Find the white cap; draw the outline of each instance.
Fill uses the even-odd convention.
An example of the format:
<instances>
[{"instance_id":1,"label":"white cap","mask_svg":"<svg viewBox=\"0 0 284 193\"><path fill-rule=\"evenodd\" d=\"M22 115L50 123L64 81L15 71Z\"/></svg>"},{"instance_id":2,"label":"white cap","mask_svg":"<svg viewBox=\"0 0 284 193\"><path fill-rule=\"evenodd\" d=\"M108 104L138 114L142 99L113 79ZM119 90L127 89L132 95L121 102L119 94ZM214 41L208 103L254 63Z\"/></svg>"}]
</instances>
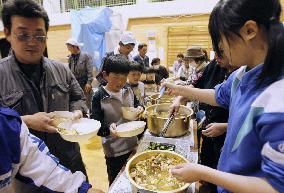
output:
<instances>
[{"instance_id":1,"label":"white cap","mask_svg":"<svg viewBox=\"0 0 284 193\"><path fill-rule=\"evenodd\" d=\"M120 39L120 43L121 41L124 45L131 44L136 44L136 41L134 37L131 32L124 32L121 37Z\"/></svg>"},{"instance_id":2,"label":"white cap","mask_svg":"<svg viewBox=\"0 0 284 193\"><path fill-rule=\"evenodd\" d=\"M73 45L74 46L81 47L85 44L77 42L77 40L73 38L71 38L67 40L66 43L67 44Z\"/></svg>"}]
</instances>

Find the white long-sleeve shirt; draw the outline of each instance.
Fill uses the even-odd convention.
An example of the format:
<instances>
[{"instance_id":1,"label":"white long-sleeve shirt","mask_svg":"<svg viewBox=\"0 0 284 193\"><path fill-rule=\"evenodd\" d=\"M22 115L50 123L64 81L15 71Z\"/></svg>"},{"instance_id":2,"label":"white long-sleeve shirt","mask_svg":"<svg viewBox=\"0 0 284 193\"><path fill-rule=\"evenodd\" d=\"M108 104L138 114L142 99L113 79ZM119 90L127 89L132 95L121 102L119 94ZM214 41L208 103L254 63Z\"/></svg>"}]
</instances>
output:
<instances>
[{"instance_id":1,"label":"white long-sleeve shirt","mask_svg":"<svg viewBox=\"0 0 284 193\"><path fill-rule=\"evenodd\" d=\"M71 173L71 171L59 164L57 158L51 154L44 142L40 139L29 133L28 127L17 118L17 116L13 117L14 112L5 108L1 108L0 113L0 193L15 193L32 192L25 189L29 183L29 187L41 187L48 191L53 192L75 193L79 192L84 193L91 187L86 181L85 183L86 178L83 173L79 172ZM13 116L11 116L6 116L6 111Z\"/></svg>"}]
</instances>

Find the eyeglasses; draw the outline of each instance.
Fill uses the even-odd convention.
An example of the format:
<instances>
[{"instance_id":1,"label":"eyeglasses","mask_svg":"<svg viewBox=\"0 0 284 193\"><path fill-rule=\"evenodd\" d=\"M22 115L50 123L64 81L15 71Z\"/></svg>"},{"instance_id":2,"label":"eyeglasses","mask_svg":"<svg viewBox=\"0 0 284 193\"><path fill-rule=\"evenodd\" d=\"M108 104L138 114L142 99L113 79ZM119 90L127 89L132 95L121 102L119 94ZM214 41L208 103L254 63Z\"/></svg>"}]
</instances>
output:
<instances>
[{"instance_id":1,"label":"eyeglasses","mask_svg":"<svg viewBox=\"0 0 284 193\"><path fill-rule=\"evenodd\" d=\"M33 39L37 40L39 42L45 42L47 38L47 36L43 35L33 35L23 34L19 34L13 33L17 38L19 41L28 42L26 41L31 41Z\"/></svg>"}]
</instances>

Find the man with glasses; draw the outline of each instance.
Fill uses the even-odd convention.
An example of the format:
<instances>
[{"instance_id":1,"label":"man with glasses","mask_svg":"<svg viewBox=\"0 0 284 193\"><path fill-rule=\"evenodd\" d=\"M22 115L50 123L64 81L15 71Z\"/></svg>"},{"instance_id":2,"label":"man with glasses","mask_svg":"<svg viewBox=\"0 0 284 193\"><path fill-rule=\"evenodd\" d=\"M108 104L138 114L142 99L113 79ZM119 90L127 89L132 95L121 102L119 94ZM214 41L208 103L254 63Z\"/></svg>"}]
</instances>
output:
<instances>
[{"instance_id":1,"label":"man with glasses","mask_svg":"<svg viewBox=\"0 0 284 193\"><path fill-rule=\"evenodd\" d=\"M77 116L87 111L83 91L68 67L58 62L42 57L46 47L47 33L49 25L49 19L46 12L38 4L31 0L21 0L13 1L5 2L1 13L4 26L4 33L7 40L11 43L12 53L7 57L0 60L0 82L1 86L0 95L0 101L1 105L9 107L17 111L30 130L30 132L43 140L49 148L51 153L60 159L60 164L70 169L72 172L81 171L86 175L86 171L82 160L78 143L73 143L63 140L52 125L53 111L75 111L74 116Z\"/></svg>"}]
</instances>

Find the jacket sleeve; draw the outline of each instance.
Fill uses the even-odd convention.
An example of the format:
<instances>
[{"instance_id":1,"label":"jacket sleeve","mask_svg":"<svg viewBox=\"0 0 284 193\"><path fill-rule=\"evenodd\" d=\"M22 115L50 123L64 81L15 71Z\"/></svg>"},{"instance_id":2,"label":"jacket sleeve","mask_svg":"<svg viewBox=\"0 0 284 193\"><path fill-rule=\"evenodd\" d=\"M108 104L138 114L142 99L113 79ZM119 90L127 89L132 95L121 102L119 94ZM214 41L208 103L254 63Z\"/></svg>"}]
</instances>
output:
<instances>
[{"instance_id":1,"label":"jacket sleeve","mask_svg":"<svg viewBox=\"0 0 284 193\"><path fill-rule=\"evenodd\" d=\"M94 95L92 102L92 110L90 116L90 118L94 119L101 122L101 127L98 132L98 135L104 137L110 135L109 126L110 125L105 124L104 119L104 113L101 107L101 103L100 90L98 90Z\"/></svg>"},{"instance_id":2,"label":"jacket sleeve","mask_svg":"<svg viewBox=\"0 0 284 193\"><path fill-rule=\"evenodd\" d=\"M68 71L70 74L71 78L69 95L70 111L79 110L80 110L84 113L82 114L86 114L88 110L87 106L86 106L84 93L78 82L75 77L71 72L69 69Z\"/></svg>"},{"instance_id":3,"label":"jacket sleeve","mask_svg":"<svg viewBox=\"0 0 284 193\"><path fill-rule=\"evenodd\" d=\"M169 73L167 69L165 67L164 70L164 75L165 77L163 78L168 78L169 77Z\"/></svg>"},{"instance_id":4,"label":"jacket sleeve","mask_svg":"<svg viewBox=\"0 0 284 193\"><path fill-rule=\"evenodd\" d=\"M148 67L149 67L149 59L148 55L146 61L145 66Z\"/></svg>"},{"instance_id":5,"label":"jacket sleeve","mask_svg":"<svg viewBox=\"0 0 284 193\"><path fill-rule=\"evenodd\" d=\"M93 60L91 56L87 54L86 57L86 62L87 72L87 76L88 78L87 83L91 85L93 81Z\"/></svg>"},{"instance_id":6,"label":"jacket sleeve","mask_svg":"<svg viewBox=\"0 0 284 193\"><path fill-rule=\"evenodd\" d=\"M21 155L20 158L20 165L18 173L16 176L21 182L32 184L45 189L51 192L78 193L76 192L86 193L91 186L91 185L86 182L86 178L83 173L79 172L71 173L71 171L64 167L60 165L57 158L52 155L47 147L43 141L29 133L27 126L23 123L21 127L20 140Z\"/></svg>"}]
</instances>

